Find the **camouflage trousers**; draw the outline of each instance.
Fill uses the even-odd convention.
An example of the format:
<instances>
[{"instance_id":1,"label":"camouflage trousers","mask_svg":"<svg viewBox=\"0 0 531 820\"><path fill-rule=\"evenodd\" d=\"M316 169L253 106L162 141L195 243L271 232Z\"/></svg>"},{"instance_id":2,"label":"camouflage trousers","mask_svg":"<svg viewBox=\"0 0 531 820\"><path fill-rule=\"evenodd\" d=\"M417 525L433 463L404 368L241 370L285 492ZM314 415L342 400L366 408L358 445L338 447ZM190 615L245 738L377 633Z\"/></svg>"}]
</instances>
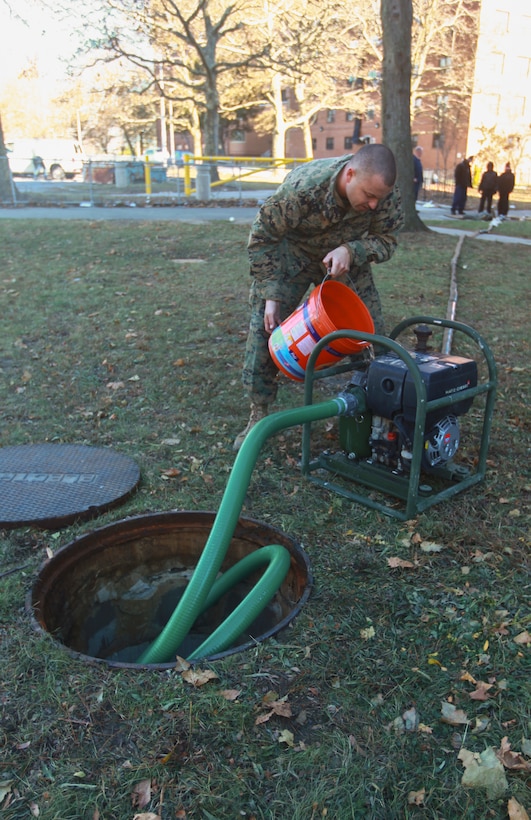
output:
<instances>
[{"instance_id":1,"label":"camouflage trousers","mask_svg":"<svg viewBox=\"0 0 531 820\"><path fill-rule=\"evenodd\" d=\"M264 319L265 301L258 293L259 284L254 279L251 286L249 300L251 313L249 329L246 344L242 377L242 382L251 402L258 404L270 404L275 400L277 392L278 370L269 352L268 345L269 335L264 328ZM366 264L338 280L350 287L362 300L371 314L375 327L375 333L381 335L385 333L380 297L374 283L370 265ZM309 288L322 282L324 274L322 270L313 273L306 271L284 282L282 298L280 302L280 316L282 321L290 315L302 301Z\"/></svg>"}]
</instances>

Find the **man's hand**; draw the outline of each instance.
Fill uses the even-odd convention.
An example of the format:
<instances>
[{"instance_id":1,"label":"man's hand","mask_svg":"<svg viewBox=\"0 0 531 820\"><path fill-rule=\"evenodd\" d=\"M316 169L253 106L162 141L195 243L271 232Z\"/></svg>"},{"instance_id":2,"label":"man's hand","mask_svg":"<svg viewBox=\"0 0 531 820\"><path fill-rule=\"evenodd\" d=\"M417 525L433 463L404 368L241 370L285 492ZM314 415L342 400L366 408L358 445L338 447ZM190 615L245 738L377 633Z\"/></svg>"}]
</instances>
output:
<instances>
[{"instance_id":1,"label":"man's hand","mask_svg":"<svg viewBox=\"0 0 531 820\"><path fill-rule=\"evenodd\" d=\"M340 246L327 254L322 261L327 268L328 275L335 279L338 278L346 273L350 270L350 255L348 249L344 246Z\"/></svg>"},{"instance_id":2,"label":"man's hand","mask_svg":"<svg viewBox=\"0 0 531 820\"><path fill-rule=\"evenodd\" d=\"M264 327L267 333L271 334L276 327L280 324L280 303L273 300L266 300L264 314Z\"/></svg>"}]
</instances>

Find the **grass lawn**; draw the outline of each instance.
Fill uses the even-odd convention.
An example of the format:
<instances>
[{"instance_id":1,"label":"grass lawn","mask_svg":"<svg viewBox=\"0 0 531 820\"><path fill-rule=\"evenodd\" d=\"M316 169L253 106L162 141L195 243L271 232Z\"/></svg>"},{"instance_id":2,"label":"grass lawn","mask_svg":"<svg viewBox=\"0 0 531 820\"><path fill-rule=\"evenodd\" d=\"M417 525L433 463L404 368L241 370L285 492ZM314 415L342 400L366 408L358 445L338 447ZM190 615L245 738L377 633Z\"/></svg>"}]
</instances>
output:
<instances>
[{"instance_id":1,"label":"grass lawn","mask_svg":"<svg viewBox=\"0 0 531 820\"><path fill-rule=\"evenodd\" d=\"M137 460L143 474L138 491L117 510L54 532L28 527L0 531L1 727L0 813L7 820L37 816L44 820L151 820L157 819L354 820L452 820L515 817L518 804L531 813L531 588L529 578L529 345L529 247L465 239L459 262L457 319L476 328L493 348L499 372L499 388L491 440L487 481L405 523L317 488L299 474L300 429L292 428L266 442L253 474L242 513L280 528L301 542L310 557L316 585L308 602L286 633L219 661L199 664L218 675L199 687L186 682L181 671L119 670L78 660L50 638L34 631L24 603L44 559L79 535L132 514L170 510L215 510L219 506L234 459L231 443L248 415L239 377L247 324L247 226L232 224L0 221L3 263L0 281L3 446L57 441L110 447ZM375 270L389 328L408 315L446 315L455 236L405 234L393 259ZM283 381L278 409L302 405L302 387ZM322 425L323 444L335 439L335 430ZM472 432L478 411L469 413ZM474 766L484 781L473 781Z\"/></svg>"}]
</instances>

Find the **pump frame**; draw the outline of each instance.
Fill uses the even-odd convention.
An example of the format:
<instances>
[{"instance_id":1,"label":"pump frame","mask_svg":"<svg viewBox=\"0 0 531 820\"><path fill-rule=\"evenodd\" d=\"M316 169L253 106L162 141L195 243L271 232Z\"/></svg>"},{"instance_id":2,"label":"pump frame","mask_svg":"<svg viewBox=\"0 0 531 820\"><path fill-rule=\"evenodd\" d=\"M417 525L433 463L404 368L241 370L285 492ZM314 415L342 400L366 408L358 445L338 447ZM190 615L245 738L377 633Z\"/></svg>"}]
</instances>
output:
<instances>
[{"instance_id":1,"label":"pump frame","mask_svg":"<svg viewBox=\"0 0 531 820\"><path fill-rule=\"evenodd\" d=\"M307 363L304 385L305 406L313 404L313 385L318 380L350 371L353 367L347 362L315 371L315 363L322 348L339 338L367 341L374 345L397 354L409 369L415 387L417 400L411 463L409 475L399 475L383 465L351 460L343 454L323 453L311 459L311 441L312 421L303 424L301 471L309 480L341 496L401 520L407 520L437 503L447 500L462 491L484 480L497 384L496 364L491 350L480 334L468 325L448 319L419 315L400 321L388 337L351 330L339 330L327 335L316 344ZM488 379L459 393L459 402L486 393L477 463L473 472L452 464L432 470L431 475L453 482L437 491L429 485L421 483L421 469L426 417L429 412L443 408L455 402L455 396L451 395L427 401L426 388L415 360L396 339L405 330L416 323L451 329L466 335L474 341L482 354L488 368ZM317 474L323 470L393 497L404 503L401 509L345 487Z\"/></svg>"}]
</instances>

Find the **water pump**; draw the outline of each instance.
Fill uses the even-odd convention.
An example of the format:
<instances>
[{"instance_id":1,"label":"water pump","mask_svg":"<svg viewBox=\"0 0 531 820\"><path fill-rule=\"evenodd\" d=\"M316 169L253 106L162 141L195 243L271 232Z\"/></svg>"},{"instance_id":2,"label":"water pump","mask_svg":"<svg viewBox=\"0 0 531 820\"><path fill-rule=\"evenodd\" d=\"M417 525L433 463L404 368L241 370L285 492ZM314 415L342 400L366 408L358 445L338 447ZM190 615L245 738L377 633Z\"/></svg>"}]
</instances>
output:
<instances>
[{"instance_id":1,"label":"water pump","mask_svg":"<svg viewBox=\"0 0 531 820\"><path fill-rule=\"evenodd\" d=\"M363 395L359 414L340 418L339 426L341 447L350 459L366 457L370 463L385 465L398 473L408 472L411 465L417 402L415 385L406 363L393 353L376 357L365 372L354 372L346 391ZM422 467L426 472L449 462L457 452L460 437L458 418L469 410L473 399L459 400L460 393L477 385L477 365L475 360L435 353L410 351L424 383L428 402L446 396L453 396L456 400L446 407L426 414L422 460Z\"/></svg>"},{"instance_id":2,"label":"water pump","mask_svg":"<svg viewBox=\"0 0 531 820\"><path fill-rule=\"evenodd\" d=\"M305 375L305 401L312 404L312 388L315 380L346 371L346 365L314 371L314 364L322 347L341 332L352 338L367 340L384 351L362 369L351 371L343 394L349 398L351 411L339 417L339 447L328 449L315 458L311 458L311 424L303 427L302 471L312 480L344 496L404 520L484 478L488 445L496 388L496 368L491 351L476 331L466 325L452 321L420 316L403 321L392 332L389 338L350 331L338 331L321 340L310 357ZM486 394L479 452L469 455L467 466L454 461L460 445L460 420L470 409L478 394ZM428 341L432 333L431 324L465 334L476 343L480 355L472 358L429 350ZM405 508L375 498L373 492L362 492L346 486L344 479L405 501ZM405 330L414 325L417 341L414 349L408 349L395 341ZM487 376L479 378L478 361L485 359Z\"/></svg>"}]
</instances>

